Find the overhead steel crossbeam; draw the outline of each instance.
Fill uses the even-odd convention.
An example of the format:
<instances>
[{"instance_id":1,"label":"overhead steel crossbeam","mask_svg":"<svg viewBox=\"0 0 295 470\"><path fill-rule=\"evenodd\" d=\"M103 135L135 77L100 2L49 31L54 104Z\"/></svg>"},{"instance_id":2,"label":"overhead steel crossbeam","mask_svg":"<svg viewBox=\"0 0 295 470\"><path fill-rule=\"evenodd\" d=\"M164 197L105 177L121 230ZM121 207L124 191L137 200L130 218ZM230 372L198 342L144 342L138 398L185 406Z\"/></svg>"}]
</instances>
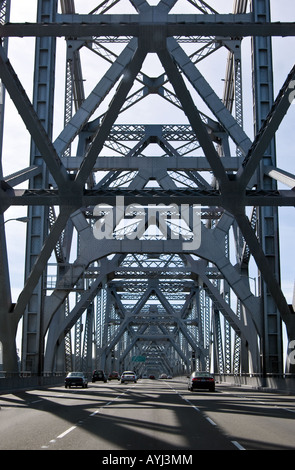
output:
<instances>
[{"instance_id":1,"label":"overhead steel crossbeam","mask_svg":"<svg viewBox=\"0 0 295 470\"><path fill-rule=\"evenodd\" d=\"M274 358L270 348L258 349L271 335L265 329L259 298L251 292L249 281L249 262L252 255L261 276L260 281L272 296L276 318L284 320L290 339L295 332L294 319L281 289L278 270L270 270L264 244L260 244L259 222L264 221L262 209L295 205L294 175L277 168L274 156L267 160L264 156L290 106L290 85L295 79L295 69L291 70L276 99L270 100L267 112L256 127L253 143L243 128L241 42L243 37L252 37L255 44L262 37L294 36L295 23L272 23L268 15L257 16L256 1L235 0L232 13L220 14L204 0L188 1L197 13L170 13L178 1L162 0L154 7L144 0L130 0L131 13L112 14L112 8L121 6L119 1L105 1L90 12L76 13L74 0L61 0L59 15L57 0L38 0L37 23L16 24L1 20L0 37L37 37L33 103L28 97L5 48L0 46L0 79L21 117L34 143L29 165L1 179L0 204L2 213L14 206L28 206L30 218L27 239L26 282L15 304L9 300L1 315L3 328L0 337L3 344L5 335L14 340L5 344L5 368L15 369L14 337L19 320L24 319L23 367L34 372L62 368L60 356L66 338L65 364L71 353L71 335L75 327L75 364L90 370L94 365L108 369L134 367L141 373L146 368L180 373L198 367L217 367L217 371L261 371L261 355ZM67 39L64 127L53 136L55 72L54 58L58 36ZM221 100L199 68L199 64L225 48L228 56L224 94ZM150 98L156 98L167 105L175 123L158 124L157 109L148 107L153 123L142 125L139 111ZM81 57L86 49L99 64L92 90L86 90ZM157 57L157 71L146 72L145 62L151 55ZM258 79L254 86L255 107L259 107L257 88L261 85ZM252 51L259 66L262 52L256 47ZM95 358L89 357L92 336L95 340ZM236 261L231 260L230 244L236 245ZM127 124L123 115L132 111L132 124ZM288 189L277 189L276 180L285 182ZM43 57L51 57L50 67L44 68ZM216 338L213 357L210 347L210 337ZM7 259L3 250L1 263L3 274ZM245 215L247 206L253 208L251 220ZM266 178L272 178L273 185L263 184ZM263 0L263 7L267 10L268 0ZM245 360L249 350L252 362ZM232 348L232 332L236 339ZM28 181L28 187L19 188Z\"/></svg>"},{"instance_id":2,"label":"overhead steel crossbeam","mask_svg":"<svg viewBox=\"0 0 295 470\"><path fill-rule=\"evenodd\" d=\"M187 202L189 204L200 204L214 206L225 206L228 202L228 196L223 198L222 194L217 190L199 189L182 189L169 192L159 189L136 190L120 189L112 190L95 189L91 190L85 190L82 195L78 195L73 198L72 202L79 207L104 203L116 205L116 197L120 196L124 197L125 201L128 205L136 200L140 205L147 205L152 197L158 197L163 204L169 204L171 201L170 197L173 196L173 203L180 204ZM71 201L68 195L60 196L56 190L23 190L19 189L14 191L14 196L10 197L5 192L3 199L6 205L35 205L52 206L50 205L68 206ZM295 206L295 195L293 191L283 190L246 190L243 194L243 201L246 206Z\"/></svg>"},{"instance_id":3,"label":"overhead steel crossbeam","mask_svg":"<svg viewBox=\"0 0 295 470\"><path fill-rule=\"evenodd\" d=\"M52 24L24 24L20 23L14 24L5 24L0 27L0 36L5 37L24 37L31 36L42 37L46 36L63 37L76 37L74 38L97 36L138 36L142 33L147 34L165 29L167 36L212 36L235 37L264 36L294 36L294 22L270 23L255 23L252 14L236 14L176 15L170 14L164 19L155 19L157 7L151 7L140 15L110 15L106 14L100 15L56 15L56 21Z\"/></svg>"}]
</instances>

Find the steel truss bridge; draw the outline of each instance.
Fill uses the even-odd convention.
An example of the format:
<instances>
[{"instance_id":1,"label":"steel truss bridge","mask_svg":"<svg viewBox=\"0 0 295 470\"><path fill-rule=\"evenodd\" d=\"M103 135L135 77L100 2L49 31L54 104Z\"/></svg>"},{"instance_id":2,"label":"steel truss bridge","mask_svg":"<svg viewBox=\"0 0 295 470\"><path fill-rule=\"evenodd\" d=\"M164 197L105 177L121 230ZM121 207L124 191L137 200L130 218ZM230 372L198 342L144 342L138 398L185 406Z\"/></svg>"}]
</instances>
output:
<instances>
[{"instance_id":1,"label":"steel truss bridge","mask_svg":"<svg viewBox=\"0 0 295 470\"><path fill-rule=\"evenodd\" d=\"M217 12L209 0L164 0L151 4L146 0L115 0L75 2L71 0L38 0L36 22L10 22L10 0L0 0L0 19L1 139L5 133L5 96L13 102L31 138L30 156L25 156L19 143L16 159L19 169L6 176L1 165L1 265L0 343L3 351L3 371L16 372L19 366L16 350L17 328L22 323L21 370L37 374L82 369L104 368L108 371L135 368L137 372L178 374L194 369L209 369L219 373L279 373L285 371L282 328L286 328L289 340L295 339L294 313L281 290L280 272L278 208L295 205L295 176L277 167L275 135L291 104L290 88L295 77L295 69L291 69L276 98L273 91L272 37L295 36L295 23L271 22L269 0L235 0L228 13ZM24 285L16 301L12 299L4 220L12 207L27 207L27 229ZM32 99L28 94L10 56L9 38L35 38L35 48ZM252 101L243 102L242 46L248 37ZM253 138L244 122L245 107L253 109ZM223 89L220 94L212 83L219 74ZM278 180L284 184L284 189L278 189Z\"/></svg>"}]
</instances>

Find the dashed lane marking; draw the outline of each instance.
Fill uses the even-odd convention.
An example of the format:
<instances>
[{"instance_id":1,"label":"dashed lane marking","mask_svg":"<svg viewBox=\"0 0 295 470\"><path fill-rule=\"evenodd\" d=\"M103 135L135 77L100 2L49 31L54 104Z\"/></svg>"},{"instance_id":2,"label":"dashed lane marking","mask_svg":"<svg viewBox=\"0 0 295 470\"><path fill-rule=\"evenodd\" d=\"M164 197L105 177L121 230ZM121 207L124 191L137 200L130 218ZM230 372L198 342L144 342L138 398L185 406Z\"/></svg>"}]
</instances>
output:
<instances>
[{"instance_id":1,"label":"dashed lane marking","mask_svg":"<svg viewBox=\"0 0 295 470\"><path fill-rule=\"evenodd\" d=\"M171 387L169 383L169 386L174 392L178 394L180 398L181 398L189 404L194 409L199 413L201 413L200 409L196 406L194 406L190 400L185 397L178 391ZM245 448L236 441L231 441L234 446L238 448L236 449L242 450L246 450ZM206 418L206 419L211 425L216 426L218 425L211 419L212 418L206 417Z\"/></svg>"},{"instance_id":2,"label":"dashed lane marking","mask_svg":"<svg viewBox=\"0 0 295 470\"><path fill-rule=\"evenodd\" d=\"M240 450L247 450L242 446L236 441L232 441L233 444Z\"/></svg>"},{"instance_id":3,"label":"dashed lane marking","mask_svg":"<svg viewBox=\"0 0 295 470\"><path fill-rule=\"evenodd\" d=\"M211 418L207 417L206 418L206 419L211 425L216 426L216 424Z\"/></svg>"},{"instance_id":4,"label":"dashed lane marking","mask_svg":"<svg viewBox=\"0 0 295 470\"><path fill-rule=\"evenodd\" d=\"M57 439L61 439L67 435L68 434L75 429L76 429L77 426L73 426L69 428L58 436L57 435Z\"/></svg>"},{"instance_id":5,"label":"dashed lane marking","mask_svg":"<svg viewBox=\"0 0 295 470\"><path fill-rule=\"evenodd\" d=\"M103 405L99 408L90 413L88 417L92 417L96 415L102 411L105 408L113 403L113 402L121 397L134 387L135 386L133 386L121 393L112 400ZM72 431L76 429L78 425L80 426L85 420L84 421L80 421L75 425L69 428L54 439L53 439L49 441L50 445L55 443L57 439L61 439L63 438ZM41 449L46 449L50 446L48 445L43 445L42 444Z\"/></svg>"}]
</instances>

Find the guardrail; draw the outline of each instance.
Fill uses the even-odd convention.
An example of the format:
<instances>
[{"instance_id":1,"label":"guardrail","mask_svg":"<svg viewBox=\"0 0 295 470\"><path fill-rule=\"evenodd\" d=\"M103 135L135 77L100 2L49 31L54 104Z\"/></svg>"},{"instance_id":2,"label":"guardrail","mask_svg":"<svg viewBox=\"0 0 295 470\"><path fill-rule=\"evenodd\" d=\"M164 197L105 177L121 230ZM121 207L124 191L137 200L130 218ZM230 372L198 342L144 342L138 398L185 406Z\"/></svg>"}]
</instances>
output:
<instances>
[{"instance_id":1,"label":"guardrail","mask_svg":"<svg viewBox=\"0 0 295 470\"><path fill-rule=\"evenodd\" d=\"M34 387L47 386L63 384L64 382L65 373L43 373L42 375L32 374L31 372L25 371L18 373L8 373L4 371L0 371L0 391L10 391L20 389L26 389Z\"/></svg>"},{"instance_id":2,"label":"guardrail","mask_svg":"<svg viewBox=\"0 0 295 470\"><path fill-rule=\"evenodd\" d=\"M263 375L259 374L241 374L237 375L231 374L215 374L215 379L220 383L225 383L230 385L241 386L248 386L252 388L261 389L278 390L295 394L295 374L267 374Z\"/></svg>"}]
</instances>

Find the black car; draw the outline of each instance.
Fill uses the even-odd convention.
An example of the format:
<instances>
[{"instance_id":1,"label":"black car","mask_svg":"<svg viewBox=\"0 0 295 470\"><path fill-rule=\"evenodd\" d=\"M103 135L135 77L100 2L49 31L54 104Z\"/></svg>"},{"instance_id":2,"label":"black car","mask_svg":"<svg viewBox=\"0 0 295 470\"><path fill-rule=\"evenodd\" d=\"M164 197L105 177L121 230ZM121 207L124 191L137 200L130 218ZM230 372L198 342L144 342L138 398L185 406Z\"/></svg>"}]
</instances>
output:
<instances>
[{"instance_id":1,"label":"black car","mask_svg":"<svg viewBox=\"0 0 295 470\"><path fill-rule=\"evenodd\" d=\"M107 376L103 370L94 370L93 372L92 379L92 383L96 382L97 381L102 381L106 383L107 381Z\"/></svg>"},{"instance_id":2,"label":"black car","mask_svg":"<svg viewBox=\"0 0 295 470\"><path fill-rule=\"evenodd\" d=\"M88 384L88 380L86 376L83 372L70 372L65 379L65 388L73 386L80 386L83 388L87 388Z\"/></svg>"},{"instance_id":3,"label":"black car","mask_svg":"<svg viewBox=\"0 0 295 470\"><path fill-rule=\"evenodd\" d=\"M196 389L207 389L214 392L215 390L215 380L213 375L207 372L203 372L201 371L199 372L193 372L190 377L189 379L188 388L190 391L194 391Z\"/></svg>"}]
</instances>

